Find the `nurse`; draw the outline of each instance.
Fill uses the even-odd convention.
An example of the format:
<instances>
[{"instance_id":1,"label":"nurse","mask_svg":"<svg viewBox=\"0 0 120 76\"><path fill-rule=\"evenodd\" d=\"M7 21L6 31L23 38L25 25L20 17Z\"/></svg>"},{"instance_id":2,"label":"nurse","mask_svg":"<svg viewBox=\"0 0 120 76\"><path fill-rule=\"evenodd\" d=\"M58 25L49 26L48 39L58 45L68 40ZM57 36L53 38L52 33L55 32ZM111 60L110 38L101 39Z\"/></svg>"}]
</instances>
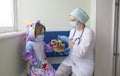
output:
<instances>
[{"instance_id":1,"label":"nurse","mask_svg":"<svg viewBox=\"0 0 120 76\"><path fill-rule=\"evenodd\" d=\"M80 8L77 8L73 10L70 14L70 24L73 28L70 32L70 33L69 37L64 36L60 36L60 39L63 41L67 42L70 48L70 50L69 54L63 61L60 65L56 72L56 75L54 76L91 76L93 75L94 65L94 34L92 30L85 25L86 22L88 21L89 17L85 11Z\"/></svg>"}]
</instances>

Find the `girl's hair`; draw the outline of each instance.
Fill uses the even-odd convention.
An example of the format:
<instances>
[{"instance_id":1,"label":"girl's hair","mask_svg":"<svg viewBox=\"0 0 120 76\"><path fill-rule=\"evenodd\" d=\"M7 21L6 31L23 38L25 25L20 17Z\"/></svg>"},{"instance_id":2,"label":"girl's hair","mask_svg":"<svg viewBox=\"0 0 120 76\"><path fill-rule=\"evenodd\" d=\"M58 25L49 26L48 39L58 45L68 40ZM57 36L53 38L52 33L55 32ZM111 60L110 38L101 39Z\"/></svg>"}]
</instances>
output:
<instances>
[{"instance_id":1,"label":"girl's hair","mask_svg":"<svg viewBox=\"0 0 120 76\"><path fill-rule=\"evenodd\" d=\"M36 34L38 31L39 35L40 33L41 35L43 28L45 33L46 31L46 29L44 25L40 23L36 23L35 30L34 35L35 33L35 37L36 39ZM37 30L37 31L36 32L36 30Z\"/></svg>"}]
</instances>

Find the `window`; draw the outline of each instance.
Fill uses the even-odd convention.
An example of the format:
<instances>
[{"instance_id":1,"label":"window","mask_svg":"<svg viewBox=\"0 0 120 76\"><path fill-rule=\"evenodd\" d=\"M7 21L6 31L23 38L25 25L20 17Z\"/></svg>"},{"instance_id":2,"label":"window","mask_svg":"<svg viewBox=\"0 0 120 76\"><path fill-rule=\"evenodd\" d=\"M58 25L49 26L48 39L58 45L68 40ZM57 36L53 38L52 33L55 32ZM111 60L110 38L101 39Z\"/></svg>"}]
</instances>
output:
<instances>
[{"instance_id":1,"label":"window","mask_svg":"<svg viewBox=\"0 0 120 76\"><path fill-rule=\"evenodd\" d=\"M16 2L15 1L17 0L0 0L0 11L1 9L0 14L0 32L4 32L13 31L15 30L15 22L16 24L15 19L15 8L16 8L15 4Z\"/></svg>"}]
</instances>

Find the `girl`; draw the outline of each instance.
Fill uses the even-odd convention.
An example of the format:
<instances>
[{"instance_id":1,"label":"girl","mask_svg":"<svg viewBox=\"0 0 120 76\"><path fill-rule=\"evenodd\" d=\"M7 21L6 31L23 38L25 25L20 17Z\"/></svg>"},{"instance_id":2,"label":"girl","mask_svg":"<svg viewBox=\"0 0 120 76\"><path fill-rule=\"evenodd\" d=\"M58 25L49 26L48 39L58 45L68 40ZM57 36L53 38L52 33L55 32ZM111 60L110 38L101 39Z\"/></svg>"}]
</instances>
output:
<instances>
[{"instance_id":1,"label":"girl","mask_svg":"<svg viewBox=\"0 0 120 76\"><path fill-rule=\"evenodd\" d=\"M28 64L27 69L27 75L30 76L54 76L55 71L54 71L53 67L49 64L48 63L46 58L45 51L47 52L51 52L52 50L52 48L47 45L43 42L44 37L44 33L46 30L45 26L41 24L39 20L34 22L29 26L28 30L29 28L29 30L26 36L27 38L26 37L26 42L25 51L23 52L23 56L25 60L26 60Z\"/></svg>"}]
</instances>

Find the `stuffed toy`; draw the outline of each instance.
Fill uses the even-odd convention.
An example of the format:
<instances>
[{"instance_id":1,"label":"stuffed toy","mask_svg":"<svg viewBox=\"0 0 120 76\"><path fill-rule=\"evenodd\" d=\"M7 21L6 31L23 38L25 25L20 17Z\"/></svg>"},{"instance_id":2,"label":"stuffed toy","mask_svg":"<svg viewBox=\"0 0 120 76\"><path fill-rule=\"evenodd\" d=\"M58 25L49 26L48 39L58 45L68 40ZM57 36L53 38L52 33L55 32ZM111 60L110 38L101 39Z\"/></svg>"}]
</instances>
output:
<instances>
[{"instance_id":1,"label":"stuffed toy","mask_svg":"<svg viewBox=\"0 0 120 76\"><path fill-rule=\"evenodd\" d=\"M63 44L61 40L57 39L53 39L52 41L51 39L50 45L53 49L55 52L63 52L65 48L65 44Z\"/></svg>"}]
</instances>

